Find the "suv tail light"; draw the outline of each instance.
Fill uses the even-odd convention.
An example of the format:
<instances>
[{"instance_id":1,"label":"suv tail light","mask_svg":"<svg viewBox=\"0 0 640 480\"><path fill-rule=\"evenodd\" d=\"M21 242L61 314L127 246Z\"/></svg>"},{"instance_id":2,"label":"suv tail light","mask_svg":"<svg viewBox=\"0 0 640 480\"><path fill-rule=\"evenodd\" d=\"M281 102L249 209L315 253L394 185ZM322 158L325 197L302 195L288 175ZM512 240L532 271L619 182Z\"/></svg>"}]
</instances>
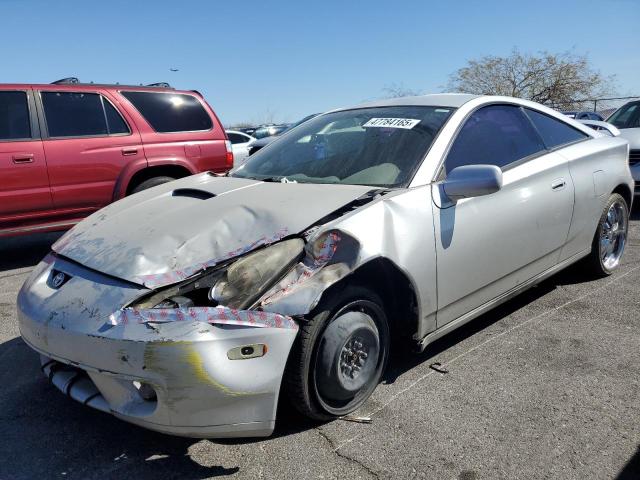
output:
<instances>
[{"instance_id":1,"label":"suv tail light","mask_svg":"<svg viewBox=\"0 0 640 480\"><path fill-rule=\"evenodd\" d=\"M226 165L229 169L233 167L234 159L231 142L228 140L225 141L226 153Z\"/></svg>"}]
</instances>

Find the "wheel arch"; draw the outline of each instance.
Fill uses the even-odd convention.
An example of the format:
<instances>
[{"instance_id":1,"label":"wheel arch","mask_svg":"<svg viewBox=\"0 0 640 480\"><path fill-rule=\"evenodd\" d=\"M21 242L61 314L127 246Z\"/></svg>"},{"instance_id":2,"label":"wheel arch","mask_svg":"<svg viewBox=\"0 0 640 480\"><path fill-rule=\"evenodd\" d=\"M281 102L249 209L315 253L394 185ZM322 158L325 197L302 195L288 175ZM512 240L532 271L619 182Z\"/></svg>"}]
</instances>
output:
<instances>
[{"instance_id":1,"label":"wheel arch","mask_svg":"<svg viewBox=\"0 0 640 480\"><path fill-rule=\"evenodd\" d=\"M129 195L136 186L145 181L151 178L161 176L167 176L175 178L182 178L190 175L193 173L184 166L173 164L166 164L164 165L157 165L144 168L135 172L129 180L126 187L125 195Z\"/></svg>"},{"instance_id":2,"label":"wheel arch","mask_svg":"<svg viewBox=\"0 0 640 480\"><path fill-rule=\"evenodd\" d=\"M322 298L335 289L343 289L346 284L356 284L372 290L379 296L384 303L383 307L387 316L392 337L407 339L417 334L419 330L419 308L417 290L408 275L404 272L392 261L385 257L376 257L361 265L348 275L336 283L332 285L323 293Z\"/></svg>"},{"instance_id":3,"label":"wheel arch","mask_svg":"<svg viewBox=\"0 0 640 480\"><path fill-rule=\"evenodd\" d=\"M627 184L620 184L615 187L612 193L616 194L620 194L624 199L627 204L629 211L631 210L633 198L633 193Z\"/></svg>"}]
</instances>

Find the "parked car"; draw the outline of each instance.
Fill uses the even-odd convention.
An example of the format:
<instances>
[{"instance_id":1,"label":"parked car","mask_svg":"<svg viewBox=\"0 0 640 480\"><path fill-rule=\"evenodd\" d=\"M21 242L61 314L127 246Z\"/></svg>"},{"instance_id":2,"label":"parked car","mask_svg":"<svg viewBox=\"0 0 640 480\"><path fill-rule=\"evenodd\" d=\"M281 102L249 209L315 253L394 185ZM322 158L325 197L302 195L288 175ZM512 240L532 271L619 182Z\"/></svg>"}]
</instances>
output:
<instances>
[{"instance_id":1,"label":"parked car","mask_svg":"<svg viewBox=\"0 0 640 480\"><path fill-rule=\"evenodd\" d=\"M241 128L236 128L233 130L238 131L239 131L248 135L253 136L253 134L258 127L243 127Z\"/></svg>"},{"instance_id":2,"label":"parked car","mask_svg":"<svg viewBox=\"0 0 640 480\"><path fill-rule=\"evenodd\" d=\"M608 123L612 124L620 130L620 135L628 141L630 146L629 155L629 163L633 177L636 183L635 194L640 196L640 100L627 103L614 112L607 120Z\"/></svg>"},{"instance_id":3,"label":"parked car","mask_svg":"<svg viewBox=\"0 0 640 480\"><path fill-rule=\"evenodd\" d=\"M603 116L596 112L590 111L563 111L562 113L574 119L579 120L585 120L604 121Z\"/></svg>"},{"instance_id":4,"label":"parked car","mask_svg":"<svg viewBox=\"0 0 640 480\"><path fill-rule=\"evenodd\" d=\"M0 237L37 231L63 230L113 201L146 188L203 171L224 172L233 166L231 146L216 115L199 93L159 87L86 84L65 82L45 85L0 84Z\"/></svg>"},{"instance_id":5,"label":"parked car","mask_svg":"<svg viewBox=\"0 0 640 480\"><path fill-rule=\"evenodd\" d=\"M417 350L582 258L593 273L604 277L617 269L626 243L633 184L627 162L627 142L619 137L605 136L542 105L517 98L447 94L376 101L323 114L297 127L226 176L196 175L150 189L116 202L86 219L56 242L51 253L33 271L17 296L18 318L22 337L41 357L42 370L57 388L81 403L153 430L193 437L262 436L272 433L280 390L302 414L324 421L352 413L368 399L382 377L390 352L391 336L412 343Z\"/></svg>"},{"instance_id":6,"label":"parked car","mask_svg":"<svg viewBox=\"0 0 640 480\"><path fill-rule=\"evenodd\" d=\"M274 125L267 125L258 127L253 133L252 136L257 139L260 139L280 134L290 126L287 124L281 124L277 125L273 124Z\"/></svg>"},{"instance_id":7,"label":"parked car","mask_svg":"<svg viewBox=\"0 0 640 480\"><path fill-rule=\"evenodd\" d=\"M316 113L307 116L295 123L290 126L281 132L274 135L261 138L252 143L248 150L248 156L253 154L278 138L283 134L288 131L297 126L320 114Z\"/></svg>"},{"instance_id":8,"label":"parked car","mask_svg":"<svg viewBox=\"0 0 640 480\"><path fill-rule=\"evenodd\" d=\"M241 165L245 161L249 154L249 150L251 146L256 140L255 138L240 131L232 130L227 130L226 133L230 142L231 142L234 159L234 167Z\"/></svg>"}]
</instances>

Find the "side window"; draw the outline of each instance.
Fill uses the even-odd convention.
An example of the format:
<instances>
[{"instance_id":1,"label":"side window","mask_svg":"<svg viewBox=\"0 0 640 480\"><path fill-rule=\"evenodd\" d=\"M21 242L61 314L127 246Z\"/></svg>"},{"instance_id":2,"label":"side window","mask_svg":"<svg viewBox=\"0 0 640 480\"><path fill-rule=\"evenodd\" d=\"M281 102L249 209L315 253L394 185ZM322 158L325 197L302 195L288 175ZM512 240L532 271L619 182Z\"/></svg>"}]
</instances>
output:
<instances>
[{"instance_id":1,"label":"side window","mask_svg":"<svg viewBox=\"0 0 640 480\"><path fill-rule=\"evenodd\" d=\"M107 119L108 129L109 134L126 134L130 133L130 129L120 114L116 109L107 99L103 97L102 101L104 106L106 119Z\"/></svg>"},{"instance_id":2,"label":"side window","mask_svg":"<svg viewBox=\"0 0 640 480\"><path fill-rule=\"evenodd\" d=\"M166 133L210 130L213 125L211 118L198 99L194 96L185 94L129 91L131 92L122 92L123 96L129 100L156 132Z\"/></svg>"},{"instance_id":3,"label":"side window","mask_svg":"<svg viewBox=\"0 0 640 480\"><path fill-rule=\"evenodd\" d=\"M456 167L473 164L488 164L495 165L501 168L545 149L541 139L519 107L508 105L494 105L481 108L472 114L466 121L455 140L445 160L445 168L447 173Z\"/></svg>"},{"instance_id":4,"label":"side window","mask_svg":"<svg viewBox=\"0 0 640 480\"><path fill-rule=\"evenodd\" d=\"M31 132L29 111L26 92L16 91L0 91L0 140L31 139Z\"/></svg>"},{"instance_id":5,"label":"side window","mask_svg":"<svg viewBox=\"0 0 640 480\"><path fill-rule=\"evenodd\" d=\"M532 121L542 138L547 148L551 149L587 138L589 138L588 135L561 121L531 109L525 108L526 113Z\"/></svg>"},{"instance_id":6,"label":"side window","mask_svg":"<svg viewBox=\"0 0 640 480\"><path fill-rule=\"evenodd\" d=\"M42 92L42 99L49 136L54 137L70 137L96 135L108 135L107 125L100 95L92 93L58 92Z\"/></svg>"},{"instance_id":7,"label":"side window","mask_svg":"<svg viewBox=\"0 0 640 480\"><path fill-rule=\"evenodd\" d=\"M232 144L236 144L247 143L249 139L243 135L241 135L237 133L227 133L228 137Z\"/></svg>"}]
</instances>

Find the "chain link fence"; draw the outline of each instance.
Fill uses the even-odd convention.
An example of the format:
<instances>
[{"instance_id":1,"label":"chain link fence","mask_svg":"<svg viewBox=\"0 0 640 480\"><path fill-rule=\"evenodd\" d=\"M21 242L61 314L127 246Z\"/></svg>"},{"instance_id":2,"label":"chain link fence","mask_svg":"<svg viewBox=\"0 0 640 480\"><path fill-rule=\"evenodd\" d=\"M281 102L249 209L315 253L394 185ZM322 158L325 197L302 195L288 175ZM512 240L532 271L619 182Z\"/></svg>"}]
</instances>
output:
<instances>
[{"instance_id":1,"label":"chain link fence","mask_svg":"<svg viewBox=\"0 0 640 480\"><path fill-rule=\"evenodd\" d=\"M600 113L606 120L613 112L626 103L636 100L640 100L640 96L625 96L623 97L615 97L586 99L581 99L564 104L562 103L554 104L552 108L562 111L594 111Z\"/></svg>"}]
</instances>

